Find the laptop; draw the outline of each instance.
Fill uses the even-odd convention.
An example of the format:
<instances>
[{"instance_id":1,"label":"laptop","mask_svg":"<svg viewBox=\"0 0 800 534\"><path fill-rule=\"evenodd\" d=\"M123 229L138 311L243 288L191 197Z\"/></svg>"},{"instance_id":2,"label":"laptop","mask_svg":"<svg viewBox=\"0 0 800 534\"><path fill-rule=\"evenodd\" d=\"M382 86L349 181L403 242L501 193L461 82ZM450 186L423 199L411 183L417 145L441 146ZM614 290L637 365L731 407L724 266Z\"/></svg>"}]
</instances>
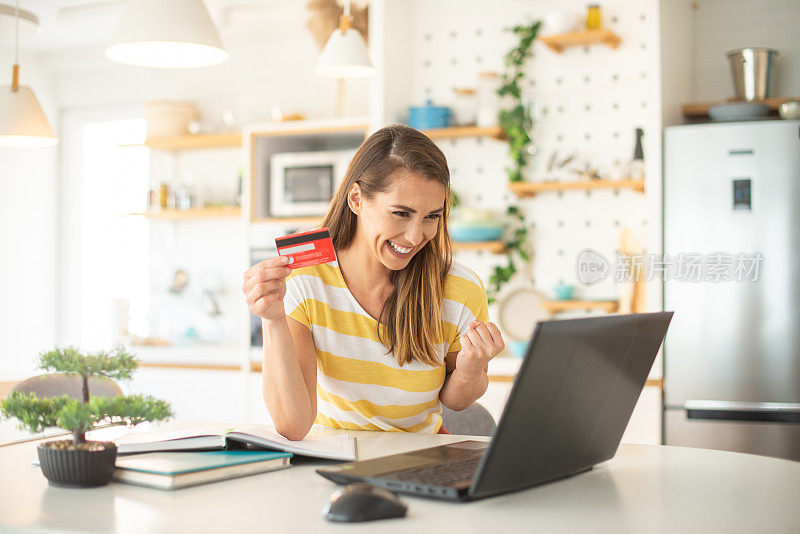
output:
<instances>
[{"instance_id":1,"label":"laptop","mask_svg":"<svg viewBox=\"0 0 800 534\"><path fill-rule=\"evenodd\" d=\"M456 501L474 500L523 489L581 473L614 456L671 320L673 312L661 312L538 322L500 421L491 442L466 441L373 459L320 468L316 472L340 485L361 481L402 493Z\"/></svg>"}]
</instances>

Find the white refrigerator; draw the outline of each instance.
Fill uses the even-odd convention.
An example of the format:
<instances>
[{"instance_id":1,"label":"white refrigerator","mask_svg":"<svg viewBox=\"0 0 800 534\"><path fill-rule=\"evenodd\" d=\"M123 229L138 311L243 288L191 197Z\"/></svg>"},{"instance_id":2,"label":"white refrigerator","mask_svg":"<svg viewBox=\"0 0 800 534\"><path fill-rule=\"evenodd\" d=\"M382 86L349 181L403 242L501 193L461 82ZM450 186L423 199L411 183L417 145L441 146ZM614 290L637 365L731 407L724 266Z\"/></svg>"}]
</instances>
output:
<instances>
[{"instance_id":1,"label":"white refrigerator","mask_svg":"<svg viewBox=\"0 0 800 534\"><path fill-rule=\"evenodd\" d=\"M800 460L800 121L765 120L761 121L673 126L664 130L663 234L664 309L676 312L664 343L664 440L666 444L730 450Z\"/></svg>"}]
</instances>

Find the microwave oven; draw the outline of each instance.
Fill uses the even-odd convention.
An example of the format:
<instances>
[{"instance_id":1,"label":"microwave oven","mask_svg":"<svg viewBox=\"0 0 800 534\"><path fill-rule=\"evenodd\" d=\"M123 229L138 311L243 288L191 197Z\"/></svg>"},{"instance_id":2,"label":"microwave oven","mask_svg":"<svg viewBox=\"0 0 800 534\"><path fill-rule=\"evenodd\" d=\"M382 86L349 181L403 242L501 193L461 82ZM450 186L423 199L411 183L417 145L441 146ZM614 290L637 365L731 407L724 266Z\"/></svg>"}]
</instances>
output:
<instances>
[{"instance_id":1,"label":"microwave oven","mask_svg":"<svg viewBox=\"0 0 800 534\"><path fill-rule=\"evenodd\" d=\"M318 151L279 153L270 156L270 167L269 211L271 217L319 216L326 213L330 202L355 152L355 148L350 150Z\"/></svg>"}]
</instances>

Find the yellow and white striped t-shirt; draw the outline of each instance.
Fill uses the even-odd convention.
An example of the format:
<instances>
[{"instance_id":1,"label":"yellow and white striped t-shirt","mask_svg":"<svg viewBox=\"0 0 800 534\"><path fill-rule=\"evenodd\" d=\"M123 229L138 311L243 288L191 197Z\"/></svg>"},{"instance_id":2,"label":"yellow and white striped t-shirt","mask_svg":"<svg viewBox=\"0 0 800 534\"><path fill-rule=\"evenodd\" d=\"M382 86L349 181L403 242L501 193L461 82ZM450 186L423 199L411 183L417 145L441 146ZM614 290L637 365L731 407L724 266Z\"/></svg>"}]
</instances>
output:
<instances>
[{"instance_id":1,"label":"yellow and white striped t-shirt","mask_svg":"<svg viewBox=\"0 0 800 534\"><path fill-rule=\"evenodd\" d=\"M437 433L441 426L441 410L439 394L445 379L444 355L461 349L459 337L468 331L470 322L476 318L486 322L488 318L486 294L480 278L467 267L454 261L446 278L441 319L444 338L435 348L441 365L432 366L416 361L400 366L391 352L379 341L378 332L379 324L360 305L346 286L337 262L333 262L295 269L287 279L287 291L284 300L286 313L310 329L316 350L317 362L317 410L316 423L333 428Z\"/></svg>"}]
</instances>

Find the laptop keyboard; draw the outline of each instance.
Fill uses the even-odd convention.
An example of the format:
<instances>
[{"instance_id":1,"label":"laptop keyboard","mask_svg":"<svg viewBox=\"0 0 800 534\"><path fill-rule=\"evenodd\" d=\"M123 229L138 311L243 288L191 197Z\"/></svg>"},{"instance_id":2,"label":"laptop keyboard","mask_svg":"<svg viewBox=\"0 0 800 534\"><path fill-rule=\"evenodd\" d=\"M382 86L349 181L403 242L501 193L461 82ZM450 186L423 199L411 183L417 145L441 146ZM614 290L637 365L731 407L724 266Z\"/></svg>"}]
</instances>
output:
<instances>
[{"instance_id":1,"label":"laptop keyboard","mask_svg":"<svg viewBox=\"0 0 800 534\"><path fill-rule=\"evenodd\" d=\"M469 457L446 461L432 465L403 469L381 474L378 478L424 485L450 485L458 482L471 480L477 469L482 456Z\"/></svg>"}]
</instances>

